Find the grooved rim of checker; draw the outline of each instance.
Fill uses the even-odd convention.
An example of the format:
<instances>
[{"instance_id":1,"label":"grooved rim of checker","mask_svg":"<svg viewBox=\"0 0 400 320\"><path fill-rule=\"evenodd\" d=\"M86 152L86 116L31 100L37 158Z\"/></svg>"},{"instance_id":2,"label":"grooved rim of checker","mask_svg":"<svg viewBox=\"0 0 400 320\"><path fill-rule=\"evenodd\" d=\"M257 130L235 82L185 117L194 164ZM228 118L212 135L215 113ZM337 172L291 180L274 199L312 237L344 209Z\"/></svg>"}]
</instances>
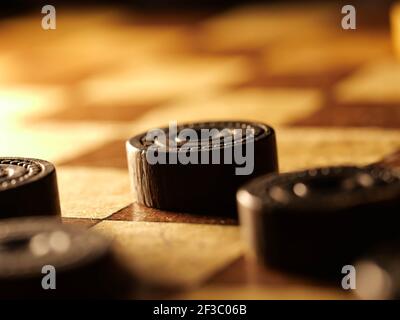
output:
<instances>
[{"instance_id":1,"label":"grooved rim of checker","mask_svg":"<svg viewBox=\"0 0 400 320\"><path fill-rule=\"evenodd\" d=\"M177 134L185 129L201 130L202 129L213 129L222 130L226 129L232 131L236 129L246 130L247 129L253 130L254 142L265 136L270 134L273 132L272 128L265 125L251 122L231 121L219 121L217 122L204 122L183 124L177 126ZM201 144L200 147L201 140L193 141L197 145L190 147L185 147L185 152L190 151L207 151L225 148L240 144L246 143L249 138L248 136L243 137L243 133L240 139L232 139L231 142L226 143L221 136L218 144L211 144L209 140L208 144ZM134 140L140 140L140 149L146 150L150 145L154 145L156 142L155 140L149 141L145 141L146 133L145 133L130 139L130 145L135 145ZM181 149L181 145L173 148L163 145L159 145L160 148L169 152L179 152ZM160 128L167 136L169 133L169 127ZM231 132L230 136L235 138L234 134Z\"/></svg>"},{"instance_id":2,"label":"grooved rim of checker","mask_svg":"<svg viewBox=\"0 0 400 320\"><path fill-rule=\"evenodd\" d=\"M40 272L43 266L48 265L54 266L58 272L62 272L66 270L75 269L90 264L107 255L111 249L111 242L107 239L95 233L86 230L80 227L62 224L55 219L49 218L22 218L16 219L6 220L0 223L0 279L6 279L23 277L28 276L41 276ZM31 241L34 236L41 234L45 235L52 232L63 232L69 236L71 241L69 248L65 252L61 253L50 252L39 256L34 255L28 245L11 249L6 245L13 241Z\"/></svg>"},{"instance_id":3,"label":"grooved rim of checker","mask_svg":"<svg viewBox=\"0 0 400 320\"><path fill-rule=\"evenodd\" d=\"M0 190L9 189L7 188L17 186L31 179L36 176L40 175L45 169L43 165L37 161L29 159L7 158L0 158L0 166L2 167L0 173ZM23 174L15 176L9 174L12 167L16 167L23 170ZM7 168L8 165L11 168Z\"/></svg>"},{"instance_id":4,"label":"grooved rim of checker","mask_svg":"<svg viewBox=\"0 0 400 320\"><path fill-rule=\"evenodd\" d=\"M327 211L336 210L343 208L393 199L397 197L400 201L400 173L386 168L373 167L369 168L338 166L340 167L332 167L318 168L296 172L259 178L245 186L243 190L248 192L254 199L255 203L271 209L287 209L292 212L308 210ZM361 175L369 175L374 183L368 187L359 185L352 188L347 189L340 187L325 193L312 193L307 196L301 197L294 194L293 187L298 183L304 183L307 179L312 180L335 177L353 179Z\"/></svg>"},{"instance_id":5,"label":"grooved rim of checker","mask_svg":"<svg viewBox=\"0 0 400 320\"><path fill-rule=\"evenodd\" d=\"M0 192L10 190L25 185L36 182L54 173L55 172L55 168L53 164L47 161L39 159L18 157L0 157L0 167L3 166L3 178L0 178ZM4 178L4 172L8 174L17 168L18 173L18 177L14 176L9 178Z\"/></svg>"}]
</instances>

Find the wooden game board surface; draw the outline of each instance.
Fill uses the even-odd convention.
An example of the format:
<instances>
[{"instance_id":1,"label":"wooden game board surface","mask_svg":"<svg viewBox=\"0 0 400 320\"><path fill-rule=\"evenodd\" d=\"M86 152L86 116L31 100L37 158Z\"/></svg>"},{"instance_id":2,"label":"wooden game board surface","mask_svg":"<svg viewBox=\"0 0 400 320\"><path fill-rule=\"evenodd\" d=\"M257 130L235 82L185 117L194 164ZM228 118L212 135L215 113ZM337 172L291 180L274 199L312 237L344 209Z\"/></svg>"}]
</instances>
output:
<instances>
[{"instance_id":1,"label":"wooden game board surface","mask_svg":"<svg viewBox=\"0 0 400 320\"><path fill-rule=\"evenodd\" d=\"M224 13L177 17L144 15L140 13L103 9L74 11L60 8L57 31L45 32L40 28L39 17L34 15L2 21L0 31L0 154L5 155L39 157L57 164L64 222L86 225L114 238L119 254L141 278L141 289L130 297L257 299L316 298L352 298L336 285L320 283L245 263L237 221L219 217L208 217L160 211L139 206L130 191L126 162L124 141L133 134L166 124L171 120L184 121L235 119L263 121L276 128L281 172L314 166L348 163L362 165L379 160L385 155L400 148L400 63L393 57L388 23L382 17L386 12L366 12L368 19L360 17L360 30L344 32L340 27L340 8L333 5L316 5L306 8L298 6L264 5L237 8ZM178 185L177 192L185 192Z\"/></svg>"}]
</instances>

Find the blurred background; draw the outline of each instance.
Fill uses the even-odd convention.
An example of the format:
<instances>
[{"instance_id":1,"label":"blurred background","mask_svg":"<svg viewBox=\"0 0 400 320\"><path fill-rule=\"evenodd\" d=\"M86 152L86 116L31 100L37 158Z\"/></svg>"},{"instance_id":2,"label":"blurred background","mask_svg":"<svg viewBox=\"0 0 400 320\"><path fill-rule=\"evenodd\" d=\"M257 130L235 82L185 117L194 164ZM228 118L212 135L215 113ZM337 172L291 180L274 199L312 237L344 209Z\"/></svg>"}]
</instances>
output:
<instances>
[{"instance_id":1,"label":"blurred background","mask_svg":"<svg viewBox=\"0 0 400 320\"><path fill-rule=\"evenodd\" d=\"M342 1L163 1L53 1L56 11L56 30L43 30L41 26L43 1L17 1L2 4L0 26L0 152L4 155L31 155L67 164L78 155L152 126L164 125L170 120L187 121L223 118L261 120L275 126L318 127L371 127L398 128L400 124L398 75L400 68L394 58L395 39L390 30L390 9L393 1L352 1L357 10L357 30L342 30ZM123 153L116 148L113 152L125 161ZM103 165L103 158L90 160Z\"/></svg>"}]
</instances>

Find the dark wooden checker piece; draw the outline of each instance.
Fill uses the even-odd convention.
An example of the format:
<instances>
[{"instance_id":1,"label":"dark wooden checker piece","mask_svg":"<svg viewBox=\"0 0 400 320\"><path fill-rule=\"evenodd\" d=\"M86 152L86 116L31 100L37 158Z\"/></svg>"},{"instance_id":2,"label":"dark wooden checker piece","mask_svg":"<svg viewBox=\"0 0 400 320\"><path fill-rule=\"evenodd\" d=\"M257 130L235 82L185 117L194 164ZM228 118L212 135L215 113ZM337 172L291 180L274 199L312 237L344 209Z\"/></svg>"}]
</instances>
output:
<instances>
[{"instance_id":1,"label":"dark wooden checker piece","mask_svg":"<svg viewBox=\"0 0 400 320\"><path fill-rule=\"evenodd\" d=\"M169 137L165 145L159 146L160 141L146 141L146 133L135 136L127 142L127 151L131 178L140 204L163 210L213 215L225 214L231 216L236 216L235 193L242 184L252 178L260 175L278 171L278 165L275 135L274 130L266 125L258 123L220 121L222 122L207 122L179 125L174 137L170 137L169 128L159 129ZM218 135L205 141L201 140L177 141L185 129L193 129L199 138L202 130L218 130ZM252 163L252 171L245 174L237 174L240 166L234 157L241 146L240 153L254 151L247 160ZM157 148L156 153L165 157L168 163L149 163L148 156L150 149L154 144ZM181 154L189 154L197 159L197 163L181 163L180 158ZM252 139L246 134L246 130L252 130ZM217 153L219 162L213 163L215 153ZM240 130L240 135L233 134L234 130ZM175 139L175 143L172 148L170 139ZM227 152L232 158L227 162ZM170 160L174 155L175 163ZM230 142L226 143L226 138L230 138ZM205 157L208 163L202 162Z\"/></svg>"},{"instance_id":2,"label":"dark wooden checker piece","mask_svg":"<svg viewBox=\"0 0 400 320\"><path fill-rule=\"evenodd\" d=\"M395 171L377 166L363 167L328 167L277 175L264 176L250 182L238 192L238 202L241 222L254 255L259 261L275 268L308 275L334 279L341 277L341 268L345 265L353 263L360 256L379 243L398 238L398 226L400 219L398 212L400 201L400 176Z\"/></svg>"},{"instance_id":3,"label":"dark wooden checker piece","mask_svg":"<svg viewBox=\"0 0 400 320\"><path fill-rule=\"evenodd\" d=\"M53 216L61 214L55 167L47 161L35 159L6 157L8 158L0 158L0 218L7 218L25 216L45 216L49 215Z\"/></svg>"},{"instance_id":4,"label":"dark wooden checker piece","mask_svg":"<svg viewBox=\"0 0 400 320\"><path fill-rule=\"evenodd\" d=\"M123 293L132 283L130 274L119 265L113 254L111 241L98 234L80 227L62 224L54 218L35 217L31 218L5 219L0 224L0 297L7 298L70 298L113 297ZM49 269L42 269L50 266L54 271L54 288L43 287L43 280ZM45 280L45 284L50 285L52 280Z\"/></svg>"}]
</instances>

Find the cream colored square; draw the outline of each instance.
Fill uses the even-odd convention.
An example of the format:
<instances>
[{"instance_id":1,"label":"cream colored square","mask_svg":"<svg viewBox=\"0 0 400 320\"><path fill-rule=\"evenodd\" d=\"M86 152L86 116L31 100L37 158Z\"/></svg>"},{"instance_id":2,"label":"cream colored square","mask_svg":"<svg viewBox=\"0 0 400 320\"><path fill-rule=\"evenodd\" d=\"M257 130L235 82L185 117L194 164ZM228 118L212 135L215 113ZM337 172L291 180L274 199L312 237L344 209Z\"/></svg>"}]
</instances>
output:
<instances>
[{"instance_id":1,"label":"cream colored square","mask_svg":"<svg viewBox=\"0 0 400 320\"><path fill-rule=\"evenodd\" d=\"M0 110L1 114L0 121L0 130L15 125L29 124L41 117L57 111L65 107L68 99L66 88L61 86L49 86L27 85L16 85L0 84Z\"/></svg>"},{"instance_id":2,"label":"cream colored square","mask_svg":"<svg viewBox=\"0 0 400 320\"><path fill-rule=\"evenodd\" d=\"M62 166L57 169L58 182L62 212L62 217L73 218L103 219L127 206L134 201L134 197L131 193L128 172L125 170L121 170L109 168L71 167L66 167Z\"/></svg>"},{"instance_id":3,"label":"cream colored square","mask_svg":"<svg viewBox=\"0 0 400 320\"><path fill-rule=\"evenodd\" d=\"M345 102L362 102L385 103L400 103L400 62L392 60L386 60L384 61L376 62L366 66L342 81L336 86L334 92L338 101Z\"/></svg>"},{"instance_id":4,"label":"cream colored square","mask_svg":"<svg viewBox=\"0 0 400 320\"><path fill-rule=\"evenodd\" d=\"M105 143L123 135L123 128L117 125L110 123L105 123L99 124L82 122L73 124L69 123L44 123L33 125L28 122L26 125L0 126L0 154L3 156L15 156L37 158L44 159L56 163L64 163L89 150L97 148Z\"/></svg>"},{"instance_id":5,"label":"cream colored square","mask_svg":"<svg viewBox=\"0 0 400 320\"><path fill-rule=\"evenodd\" d=\"M141 222L103 221L94 227L95 230L103 233L115 239L118 253L124 261L137 275L140 280L148 284L166 287L192 287L198 285L213 274L222 269L242 254L242 246L240 241L239 228L235 226L228 226L173 223Z\"/></svg>"},{"instance_id":6,"label":"cream colored square","mask_svg":"<svg viewBox=\"0 0 400 320\"><path fill-rule=\"evenodd\" d=\"M195 95L181 99L176 102L156 109L147 113L132 125L136 130L141 130L145 131L165 125L172 121L179 121L177 123L202 121L207 120L215 121L220 120L246 120L266 123L273 126L289 123L305 117L311 114L320 108L323 102L323 96L320 91L312 89L302 89L280 88L263 89L249 88L219 94Z\"/></svg>"},{"instance_id":7,"label":"cream colored square","mask_svg":"<svg viewBox=\"0 0 400 320\"><path fill-rule=\"evenodd\" d=\"M365 165L379 160L388 154L400 148L400 130L391 130L368 128L281 128L276 128L277 136L279 161L281 171L290 171L319 166L341 165L345 164L356 165Z\"/></svg>"}]
</instances>

